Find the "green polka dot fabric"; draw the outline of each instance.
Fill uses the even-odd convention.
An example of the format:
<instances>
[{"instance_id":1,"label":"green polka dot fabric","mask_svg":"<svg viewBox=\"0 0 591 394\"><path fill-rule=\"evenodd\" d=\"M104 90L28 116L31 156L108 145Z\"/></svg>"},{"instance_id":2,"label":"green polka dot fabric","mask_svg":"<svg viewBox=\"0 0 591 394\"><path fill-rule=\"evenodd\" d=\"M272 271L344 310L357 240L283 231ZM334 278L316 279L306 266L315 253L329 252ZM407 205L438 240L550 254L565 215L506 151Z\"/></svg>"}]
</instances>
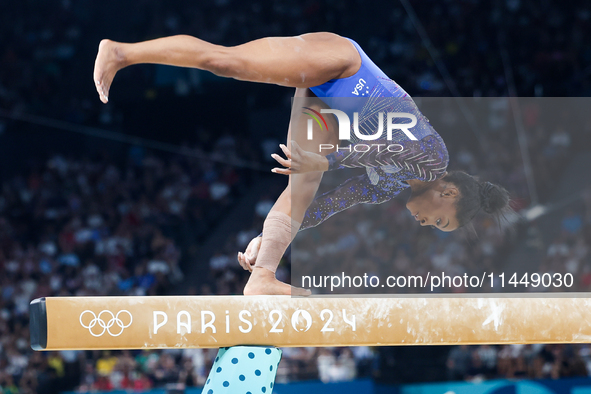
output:
<instances>
[{"instance_id":1,"label":"green polka dot fabric","mask_svg":"<svg viewBox=\"0 0 591 394\"><path fill-rule=\"evenodd\" d=\"M256 346L236 346L232 347L220 348L217 355L203 390L201 394L268 394L272 393L278 366L282 355L282 350L274 347Z\"/></svg>"}]
</instances>

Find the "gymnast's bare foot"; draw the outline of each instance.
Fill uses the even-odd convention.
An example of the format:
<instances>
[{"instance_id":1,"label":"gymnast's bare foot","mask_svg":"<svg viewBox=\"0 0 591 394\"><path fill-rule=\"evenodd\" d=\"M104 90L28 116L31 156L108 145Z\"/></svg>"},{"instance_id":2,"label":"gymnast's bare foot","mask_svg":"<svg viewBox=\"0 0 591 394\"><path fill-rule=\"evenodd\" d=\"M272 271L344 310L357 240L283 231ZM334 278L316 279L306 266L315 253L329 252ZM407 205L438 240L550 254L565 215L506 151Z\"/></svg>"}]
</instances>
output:
<instances>
[{"instance_id":1,"label":"gymnast's bare foot","mask_svg":"<svg viewBox=\"0 0 591 394\"><path fill-rule=\"evenodd\" d=\"M100 42L97 56L95 62L94 72L93 74L95 85L101 101L104 103L108 102L109 89L115 75L121 68L125 67L125 58L123 53L121 44L110 40L105 39Z\"/></svg>"},{"instance_id":2,"label":"gymnast's bare foot","mask_svg":"<svg viewBox=\"0 0 591 394\"><path fill-rule=\"evenodd\" d=\"M244 289L244 295L282 295L305 296L311 295L311 291L306 289L294 287L279 281L275 278L275 274L273 272L261 267L254 267L250 277Z\"/></svg>"}]
</instances>

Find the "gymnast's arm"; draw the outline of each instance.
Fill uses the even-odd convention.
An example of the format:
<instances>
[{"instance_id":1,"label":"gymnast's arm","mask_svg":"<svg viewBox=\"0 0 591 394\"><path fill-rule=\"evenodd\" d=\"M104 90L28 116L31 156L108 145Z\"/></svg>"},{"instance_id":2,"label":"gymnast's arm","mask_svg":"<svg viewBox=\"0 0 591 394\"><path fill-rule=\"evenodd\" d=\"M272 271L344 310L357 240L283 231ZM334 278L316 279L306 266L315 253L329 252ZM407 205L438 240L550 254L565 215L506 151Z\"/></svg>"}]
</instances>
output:
<instances>
[{"instance_id":1,"label":"gymnast's arm","mask_svg":"<svg viewBox=\"0 0 591 394\"><path fill-rule=\"evenodd\" d=\"M301 231L308 228L317 226L332 216L355 205L362 203L371 204L379 204L389 200L398 194L404 188L401 187L385 191L371 184L368 176L364 174L349 179L336 188L317 197L310 205L304 216L300 230Z\"/></svg>"},{"instance_id":2,"label":"gymnast's arm","mask_svg":"<svg viewBox=\"0 0 591 394\"><path fill-rule=\"evenodd\" d=\"M317 197L311 204L305 214L299 231L316 226L335 214L360 203L378 204L389 200L406 188L398 182L405 179L398 172L396 174L386 174L383 178L387 190L374 186L367 175L365 174L351 178L336 188ZM241 266L246 270L252 271L252 267L255 263L261 243L262 232L250 242L245 252L246 253L238 252L238 260Z\"/></svg>"}]
</instances>

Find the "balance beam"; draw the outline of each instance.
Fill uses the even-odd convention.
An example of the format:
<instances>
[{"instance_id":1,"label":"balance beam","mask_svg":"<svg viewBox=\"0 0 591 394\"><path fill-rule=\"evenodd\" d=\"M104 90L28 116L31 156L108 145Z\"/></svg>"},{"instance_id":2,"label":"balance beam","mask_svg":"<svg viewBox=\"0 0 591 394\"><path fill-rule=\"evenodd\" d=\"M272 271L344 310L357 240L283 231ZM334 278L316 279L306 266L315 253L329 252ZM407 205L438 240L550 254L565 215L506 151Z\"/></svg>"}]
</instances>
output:
<instances>
[{"instance_id":1,"label":"balance beam","mask_svg":"<svg viewBox=\"0 0 591 394\"><path fill-rule=\"evenodd\" d=\"M591 343L591 300L588 295L571 293L540 297L520 295L438 296L366 298L321 297L293 298L289 296L182 296L148 297L53 297L34 300L30 306L31 347L38 350L175 348L218 348L238 345L295 346L351 346L552 343Z\"/></svg>"}]
</instances>

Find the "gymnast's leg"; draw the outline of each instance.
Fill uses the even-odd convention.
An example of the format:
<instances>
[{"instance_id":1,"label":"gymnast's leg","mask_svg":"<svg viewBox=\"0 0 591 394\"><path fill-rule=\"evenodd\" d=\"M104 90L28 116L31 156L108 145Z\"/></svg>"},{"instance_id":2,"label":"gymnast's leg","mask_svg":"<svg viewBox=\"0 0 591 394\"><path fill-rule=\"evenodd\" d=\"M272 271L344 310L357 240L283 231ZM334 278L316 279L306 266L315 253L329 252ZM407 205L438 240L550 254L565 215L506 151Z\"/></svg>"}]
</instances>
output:
<instances>
[{"instance_id":1,"label":"gymnast's leg","mask_svg":"<svg viewBox=\"0 0 591 394\"><path fill-rule=\"evenodd\" d=\"M275 277L275 271L285 251L295 236L304 217L305 212L314 199L322 178L322 172L311 172L290 175L288 185L276 202L265 220L261 245L250 278L244 289L244 295L258 295L262 294L283 295L309 295L309 291L299 288L293 287L279 281ZM307 130L306 125L307 117L303 116L300 105L307 96L305 106L319 111L326 106L308 89L296 89L296 105L294 105L288 131L287 144L289 148L291 139L295 141L305 150L312 151L318 151L319 144L338 145L337 126L333 117L326 117L330 124L327 130L322 130L315 124L313 131L314 139L309 141L306 137ZM332 151L323 150L324 155Z\"/></svg>"},{"instance_id":2,"label":"gymnast's leg","mask_svg":"<svg viewBox=\"0 0 591 394\"><path fill-rule=\"evenodd\" d=\"M228 47L212 44L191 36L179 35L136 43L121 43L108 40L101 41L95 62L94 79L101 101L107 103L109 90L115 74L121 69L134 64L151 63L196 68L209 71L217 75L247 81L275 84L288 87L305 88L319 85L331 79L347 77L352 75L360 68L361 60L356 49L350 41L333 33L320 32L305 34L294 37L272 37L255 40L238 46Z\"/></svg>"},{"instance_id":3,"label":"gymnast's leg","mask_svg":"<svg viewBox=\"0 0 591 394\"><path fill-rule=\"evenodd\" d=\"M105 39L101 42L95 64L94 79L101 100L106 103L110 86L117 71L126 66L142 63L155 63L198 68L210 71L218 75L247 81L268 83L299 88L296 95L308 94L307 87L317 86L329 80L351 76L359 69L361 62L358 52L349 40L331 33L311 33L296 37L282 37L265 38L234 47L225 47L211 44L193 37L185 36L176 36L132 44L117 43ZM290 176L289 186L282 194L265 221L264 234L257 262L245 290L245 294L292 294L292 287L275 279L275 271L280 259L302 221L304 213L313 199L321 179L321 173L309 173ZM334 142L337 137L315 131L314 135L327 141L308 141L304 138L293 137L303 148L315 151L320 143ZM306 127L295 125L297 117L292 116L287 141L289 146L293 134L299 129L303 132ZM298 223L295 227L291 228L291 223ZM296 294L302 289L297 289Z\"/></svg>"}]
</instances>

